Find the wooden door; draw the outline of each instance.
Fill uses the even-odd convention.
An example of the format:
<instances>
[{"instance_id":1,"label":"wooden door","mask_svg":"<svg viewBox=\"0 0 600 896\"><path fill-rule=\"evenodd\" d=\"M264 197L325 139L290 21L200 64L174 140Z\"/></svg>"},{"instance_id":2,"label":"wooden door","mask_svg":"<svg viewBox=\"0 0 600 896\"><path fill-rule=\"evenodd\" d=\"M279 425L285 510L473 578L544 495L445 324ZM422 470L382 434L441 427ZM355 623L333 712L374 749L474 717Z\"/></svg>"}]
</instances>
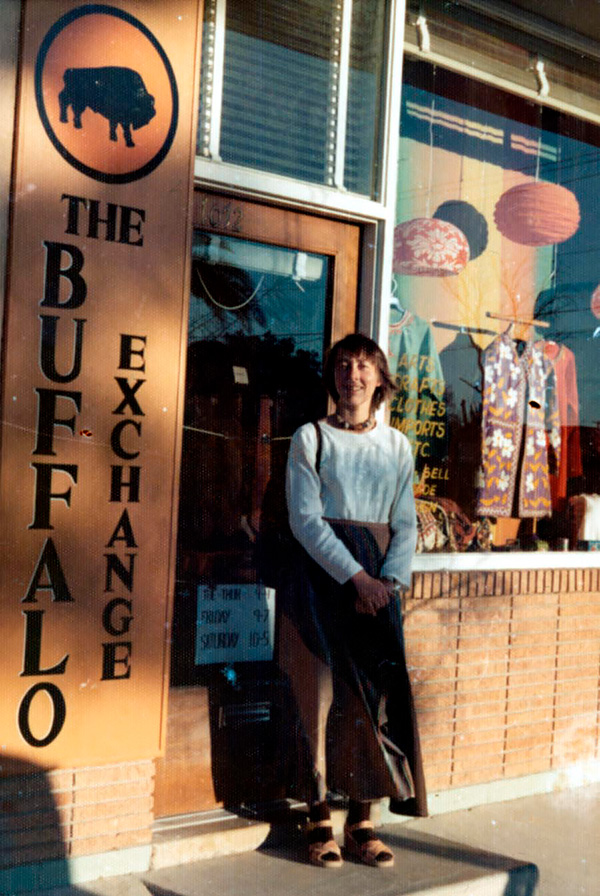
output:
<instances>
[{"instance_id":1,"label":"wooden door","mask_svg":"<svg viewBox=\"0 0 600 896\"><path fill-rule=\"evenodd\" d=\"M281 208L196 192L180 497L177 569L171 657L171 675L165 755L156 765L155 814L161 817L245 803L264 803L285 797L285 784L277 766L279 678L270 659L240 660L235 644L227 660L234 635L214 635L197 642L199 587L235 582L241 588L261 581L257 549L265 513L285 512L281 484L290 437L299 424L324 414L327 401L319 376L326 346L356 328L359 227Z\"/></svg>"}]
</instances>

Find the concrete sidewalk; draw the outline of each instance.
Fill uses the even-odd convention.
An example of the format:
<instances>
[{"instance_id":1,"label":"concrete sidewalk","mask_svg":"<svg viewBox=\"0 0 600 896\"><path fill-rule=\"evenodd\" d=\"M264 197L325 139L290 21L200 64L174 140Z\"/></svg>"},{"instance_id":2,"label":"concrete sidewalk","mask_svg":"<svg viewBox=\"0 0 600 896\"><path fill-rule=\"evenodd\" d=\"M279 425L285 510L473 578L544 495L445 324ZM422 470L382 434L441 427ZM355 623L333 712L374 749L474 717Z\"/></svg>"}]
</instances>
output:
<instances>
[{"instance_id":1,"label":"concrete sidewalk","mask_svg":"<svg viewBox=\"0 0 600 896\"><path fill-rule=\"evenodd\" d=\"M382 837L396 852L396 867L387 871L368 868L348 860L340 870L326 871L307 865L301 838L292 828L274 828L259 848L236 855L225 856L51 891L52 896L209 896L284 896L305 896L316 893L336 896L498 896L597 896L600 892L600 785L595 785L514 800L382 827Z\"/></svg>"}]
</instances>

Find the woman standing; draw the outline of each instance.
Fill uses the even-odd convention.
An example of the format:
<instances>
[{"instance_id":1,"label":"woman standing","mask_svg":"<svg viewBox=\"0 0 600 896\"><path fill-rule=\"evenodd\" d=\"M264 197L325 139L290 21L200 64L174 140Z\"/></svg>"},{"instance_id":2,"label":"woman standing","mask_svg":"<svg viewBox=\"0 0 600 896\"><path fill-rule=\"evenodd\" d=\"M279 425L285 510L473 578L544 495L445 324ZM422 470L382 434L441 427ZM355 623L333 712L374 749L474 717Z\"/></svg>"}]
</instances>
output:
<instances>
[{"instance_id":1,"label":"woman standing","mask_svg":"<svg viewBox=\"0 0 600 896\"><path fill-rule=\"evenodd\" d=\"M289 678L297 706L301 768L300 791L309 804L308 846L310 862L325 868L342 866L341 850L333 837L327 791L335 791L349 797L349 811L344 831L345 851L364 863L389 868L395 857L376 836L371 819L371 803L389 795L391 811L409 815L426 815L426 799L410 685L404 656L400 591L409 587L416 536L412 453L405 435L375 419L375 410L394 390L385 355L373 340L354 333L334 345L325 363L325 382L336 406L335 413L315 424L304 424L293 436L288 460L286 486L290 526L303 551L300 565L291 571L290 586L282 596L279 636L280 665Z\"/></svg>"}]
</instances>

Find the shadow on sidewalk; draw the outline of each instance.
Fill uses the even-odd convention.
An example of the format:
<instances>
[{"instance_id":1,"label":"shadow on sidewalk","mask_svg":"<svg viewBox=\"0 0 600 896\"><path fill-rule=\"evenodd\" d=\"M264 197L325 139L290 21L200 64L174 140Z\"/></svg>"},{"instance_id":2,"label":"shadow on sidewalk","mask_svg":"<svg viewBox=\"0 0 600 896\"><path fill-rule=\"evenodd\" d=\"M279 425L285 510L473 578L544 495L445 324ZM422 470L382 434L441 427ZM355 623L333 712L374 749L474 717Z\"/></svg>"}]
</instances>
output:
<instances>
[{"instance_id":1,"label":"shadow on sidewalk","mask_svg":"<svg viewBox=\"0 0 600 896\"><path fill-rule=\"evenodd\" d=\"M67 809L57 806L52 782L45 768L3 752L0 764L0 892L9 894L38 893L45 887L69 886L68 848L64 835L68 829Z\"/></svg>"},{"instance_id":2,"label":"shadow on sidewalk","mask_svg":"<svg viewBox=\"0 0 600 896\"><path fill-rule=\"evenodd\" d=\"M503 896L534 896L539 880L539 872L537 866L499 854L447 840L421 832L413 832L407 833L385 833L385 840L389 845L402 852L410 851L421 856L433 857L446 863L452 863L484 869L494 872L506 872L510 880Z\"/></svg>"},{"instance_id":3,"label":"shadow on sidewalk","mask_svg":"<svg viewBox=\"0 0 600 896\"><path fill-rule=\"evenodd\" d=\"M421 832L391 831L389 827L384 827L377 833L396 853L396 864L394 870L386 873L396 875L402 880L400 893L405 894L460 883L491 875L505 874L508 879L503 896L534 896L539 880L539 872L536 865ZM282 824L272 826L270 833L258 851L272 858L309 867L303 836L297 827ZM352 859L345 862L347 868L357 867L360 863ZM153 896L174 896L166 893L153 893ZM367 875L371 871L365 868Z\"/></svg>"}]
</instances>

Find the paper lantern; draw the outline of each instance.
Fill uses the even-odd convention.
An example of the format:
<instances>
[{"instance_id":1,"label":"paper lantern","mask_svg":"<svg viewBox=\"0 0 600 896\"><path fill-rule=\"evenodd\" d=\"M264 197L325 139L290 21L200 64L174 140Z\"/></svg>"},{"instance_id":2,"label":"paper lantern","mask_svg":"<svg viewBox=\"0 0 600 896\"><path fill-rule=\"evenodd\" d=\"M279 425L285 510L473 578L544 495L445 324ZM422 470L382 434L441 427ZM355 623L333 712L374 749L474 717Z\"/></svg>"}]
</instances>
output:
<instances>
[{"instance_id":1,"label":"paper lantern","mask_svg":"<svg viewBox=\"0 0 600 896\"><path fill-rule=\"evenodd\" d=\"M579 204L574 194L563 186L547 182L537 181L517 185L506 191L500 198L495 208L494 217L497 228L505 237L516 243L531 246L545 246L563 242L573 236L579 227L580 217Z\"/></svg>"},{"instance_id":2,"label":"paper lantern","mask_svg":"<svg viewBox=\"0 0 600 896\"><path fill-rule=\"evenodd\" d=\"M600 285L595 288L592 294L590 305L591 310L595 317L600 319Z\"/></svg>"},{"instance_id":3,"label":"paper lantern","mask_svg":"<svg viewBox=\"0 0 600 896\"><path fill-rule=\"evenodd\" d=\"M469 246L469 260L471 261L480 256L487 246L488 240L488 226L485 217L471 204L463 200L447 200L434 211L433 218L450 222L460 229L467 239Z\"/></svg>"},{"instance_id":4,"label":"paper lantern","mask_svg":"<svg viewBox=\"0 0 600 896\"><path fill-rule=\"evenodd\" d=\"M434 218L416 218L397 225L394 232L394 244L393 269L395 273L423 276L448 276L460 273L469 261L469 244L463 232L452 223Z\"/></svg>"}]
</instances>

